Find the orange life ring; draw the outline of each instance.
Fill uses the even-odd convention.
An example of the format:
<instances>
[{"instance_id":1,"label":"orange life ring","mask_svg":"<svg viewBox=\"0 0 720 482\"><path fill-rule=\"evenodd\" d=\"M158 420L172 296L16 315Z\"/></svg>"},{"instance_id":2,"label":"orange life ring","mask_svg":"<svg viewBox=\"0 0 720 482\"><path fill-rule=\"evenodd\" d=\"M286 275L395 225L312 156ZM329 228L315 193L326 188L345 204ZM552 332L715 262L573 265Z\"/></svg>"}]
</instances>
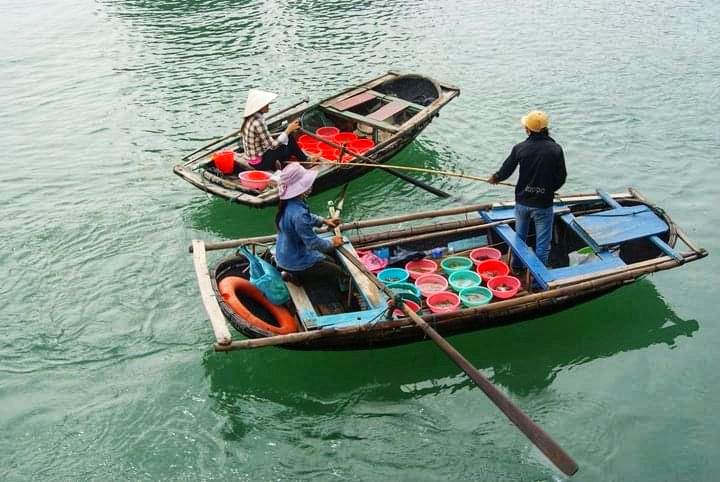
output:
<instances>
[{"instance_id":1,"label":"orange life ring","mask_svg":"<svg viewBox=\"0 0 720 482\"><path fill-rule=\"evenodd\" d=\"M246 279L235 276L228 276L221 280L218 286L219 291L224 300L233 310L236 313L250 324L262 330L276 334L284 334L293 333L298 331L298 325L296 319L285 307L274 305L264 296L260 290L253 285ZM237 296L237 292L243 293L255 301L259 303L273 316L280 326L276 326L268 323L256 316L245 307Z\"/></svg>"}]
</instances>

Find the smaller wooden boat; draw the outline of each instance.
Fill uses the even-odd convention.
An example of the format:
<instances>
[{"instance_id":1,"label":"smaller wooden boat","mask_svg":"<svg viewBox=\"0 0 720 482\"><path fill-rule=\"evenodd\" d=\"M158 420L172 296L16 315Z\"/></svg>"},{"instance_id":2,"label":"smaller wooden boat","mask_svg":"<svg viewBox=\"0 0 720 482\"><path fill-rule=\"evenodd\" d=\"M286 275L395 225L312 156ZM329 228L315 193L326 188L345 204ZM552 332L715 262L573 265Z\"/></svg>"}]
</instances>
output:
<instances>
[{"instance_id":1,"label":"smaller wooden boat","mask_svg":"<svg viewBox=\"0 0 720 482\"><path fill-rule=\"evenodd\" d=\"M373 147L362 153L364 161L370 163L384 163L406 147L439 113L440 109L460 94L459 88L421 75L400 73L391 71L381 76L310 105L306 99L292 107L269 115L267 121L270 132L279 134L290 120L299 118L303 129L312 135L321 127L334 127L372 141ZM229 150L242 153L242 144L237 131L190 154L174 167L174 173L196 187L211 194L248 206L263 207L278 204L278 190L271 184L261 190L252 187L239 178L241 172L237 166L232 173L224 173L217 168L213 160L213 153ZM356 166L344 166L340 163L323 165L312 190L315 194L345 183L368 172L371 168ZM339 159L351 159L352 152L342 150ZM343 150L343 145L335 144L338 149Z\"/></svg>"},{"instance_id":2,"label":"smaller wooden boat","mask_svg":"<svg viewBox=\"0 0 720 482\"><path fill-rule=\"evenodd\" d=\"M514 202L467 206L342 224L342 229L350 234L345 249L350 252L387 250L391 254L421 256L425 253L440 252L445 256L465 256L481 247L491 247L500 251L501 259L507 263L515 256L527 270L517 292L509 298L495 298L487 303L443 313L432 313L427 299L420 304L421 317L442 335L472 331L499 325L529 320L583 303L631 283L650 273L674 268L707 256L706 250L696 246L667 214L631 188L627 193L611 194L603 192L565 196L555 204L555 222L550 266L544 265L514 232ZM191 248L203 301L215 334L215 350L223 351L273 345L297 349L366 349L424 340L424 332L409 318L398 314L388 305L399 301L387 296L355 261L339 256L338 260L347 270L352 281L348 289L326 280L318 280L300 287L288 283L291 300L279 315L254 302L243 292L235 293L242 304L265 323L277 325L279 316L292 316L297 323L297 332L278 335L250 321L227 303L217 286L229 277L246 278L248 261L238 253L223 259L209 271L206 261L206 249L230 249L242 245L259 243L269 249L256 248L258 253L265 253L269 259L275 235L210 244L194 240ZM250 340L232 341L228 322ZM474 278L470 275L461 275L464 282Z\"/></svg>"}]
</instances>

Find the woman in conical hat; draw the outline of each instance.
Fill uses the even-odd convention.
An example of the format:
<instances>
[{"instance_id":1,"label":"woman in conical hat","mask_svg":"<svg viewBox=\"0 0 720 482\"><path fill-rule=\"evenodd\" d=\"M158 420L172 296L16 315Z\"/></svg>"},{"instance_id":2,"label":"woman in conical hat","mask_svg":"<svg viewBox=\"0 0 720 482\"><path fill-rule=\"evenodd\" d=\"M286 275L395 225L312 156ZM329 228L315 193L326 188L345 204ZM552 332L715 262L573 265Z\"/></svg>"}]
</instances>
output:
<instances>
[{"instance_id":1,"label":"woman in conical hat","mask_svg":"<svg viewBox=\"0 0 720 482\"><path fill-rule=\"evenodd\" d=\"M284 132L275 139L271 137L264 119L264 114L269 111L271 102L277 98L277 94L251 88L248 95L244 111L244 120L240 131L243 148L243 152L237 159L245 169L263 170L268 171L282 168L289 160L292 155L300 161L307 161L308 157L298 146L292 134L301 127L298 119L289 123Z\"/></svg>"},{"instance_id":2,"label":"woman in conical hat","mask_svg":"<svg viewBox=\"0 0 720 482\"><path fill-rule=\"evenodd\" d=\"M341 269L328 255L333 253L335 249L343 244L342 237L320 238L312 228L324 225L333 228L340 223L340 219L326 219L311 213L306 200L312 189L312 185L318 173L317 169L306 169L297 163L290 163L281 171L279 183L280 201L275 221L278 232L275 257L278 265L283 271L284 279L299 284L311 279L346 279L346 275Z\"/></svg>"}]
</instances>

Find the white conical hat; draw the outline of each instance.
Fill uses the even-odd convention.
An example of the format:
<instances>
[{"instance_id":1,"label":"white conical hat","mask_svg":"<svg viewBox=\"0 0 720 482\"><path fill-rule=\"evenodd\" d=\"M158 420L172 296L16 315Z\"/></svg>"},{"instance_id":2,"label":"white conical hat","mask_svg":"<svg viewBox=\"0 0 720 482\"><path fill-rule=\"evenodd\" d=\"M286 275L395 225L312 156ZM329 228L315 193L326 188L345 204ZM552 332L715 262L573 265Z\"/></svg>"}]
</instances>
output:
<instances>
[{"instance_id":1,"label":"white conical hat","mask_svg":"<svg viewBox=\"0 0 720 482\"><path fill-rule=\"evenodd\" d=\"M270 103L278 97L278 94L271 93L256 89L251 89L248 94L247 100L245 106L244 113L244 117L247 117L255 113Z\"/></svg>"}]
</instances>

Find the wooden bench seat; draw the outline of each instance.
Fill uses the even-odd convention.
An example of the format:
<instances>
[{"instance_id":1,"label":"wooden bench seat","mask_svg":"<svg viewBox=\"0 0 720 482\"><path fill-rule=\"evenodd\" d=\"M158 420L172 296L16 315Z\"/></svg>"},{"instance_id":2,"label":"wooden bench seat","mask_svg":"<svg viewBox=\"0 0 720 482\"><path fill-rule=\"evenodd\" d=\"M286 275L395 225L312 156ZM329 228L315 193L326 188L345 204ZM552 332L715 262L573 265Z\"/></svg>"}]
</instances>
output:
<instances>
[{"instance_id":1,"label":"wooden bench seat","mask_svg":"<svg viewBox=\"0 0 720 482\"><path fill-rule=\"evenodd\" d=\"M368 115L369 118L378 121L383 121L404 110L410 105L406 102L401 100L396 100L385 105L379 109L373 112Z\"/></svg>"},{"instance_id":2,"label":"wooden bench seat","mask_svg":"<svg viewBox=\"0 0 720 482\"><path fill-rule=\"evenodd\" d=\"M340 111L343 111L362 104L377 97L374 93L366 91L346 99L341 100L333 104L331 106Z\"/></svg>"}]
</instances>

